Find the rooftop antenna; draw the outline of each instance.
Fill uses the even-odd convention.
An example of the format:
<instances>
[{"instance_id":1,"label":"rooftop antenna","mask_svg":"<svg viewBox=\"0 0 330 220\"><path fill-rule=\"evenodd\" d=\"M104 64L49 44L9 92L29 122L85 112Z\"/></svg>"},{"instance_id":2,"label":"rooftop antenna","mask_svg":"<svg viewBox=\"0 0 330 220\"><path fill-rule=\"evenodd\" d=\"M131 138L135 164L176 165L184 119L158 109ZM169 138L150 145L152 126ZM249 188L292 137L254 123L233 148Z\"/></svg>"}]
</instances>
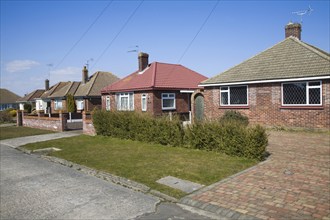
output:
<instances>
[{"instance_id":1,"label":"rooftop antenna","mask_svg":"<svg viewBox=\"0 0 330 220\"><path fill-rule=\"evenodd\" d=\"M127 50L128 53L133 52L139 53L139 47L140 46L136 45L132 47L136 48L128 51Z\"/></svg>"},{"instance_id":2,"label":"rooftop antenna","mask_svg":"<svg viewBox=\"0 0 330 220\"><path fill-rule=\"evenodd\" d=\"M51 63L45 65L49 66L48 67L48 80L50 80L50 71L51 69L54 65Z\"/></svg>"},{"instance_id":3,"label":"rooftop antenna","mask_svg":"<svg viewBox=\"0 0 330 220\"><path fill-rule=\"evenodd\" d=\"M296 15L300 16L300 22L302 25L303 21L303 16L307 14L310 15L312 13L313 9L311 7L310 5L308 9L294 12L292 12L292 14L296 14Z\"/></svg>"},{"instance_id":4,"label":"rooftop antenna","mask_svg":"<svg viewBox=\"0 0 330 220\"><path fill-rule=\"evenodd\" d=\"M86 62L86 67L88 71L89 69L89 63L95 60L92 58L88 59Z\"/></svg>"}]
</instances>

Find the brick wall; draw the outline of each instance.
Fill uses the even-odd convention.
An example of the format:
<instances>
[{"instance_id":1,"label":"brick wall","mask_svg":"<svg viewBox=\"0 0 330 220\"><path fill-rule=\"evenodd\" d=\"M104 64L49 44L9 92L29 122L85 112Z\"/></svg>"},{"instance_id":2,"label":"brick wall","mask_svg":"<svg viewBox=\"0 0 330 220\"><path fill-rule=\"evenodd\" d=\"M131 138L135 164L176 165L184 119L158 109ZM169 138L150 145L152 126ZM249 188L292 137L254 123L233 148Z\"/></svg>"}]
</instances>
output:
<instances>
[{"instance_id":1,"label":"brick wall","mask_svg":"<svg viewBox=\"0 0 330 220\"><path fill-rule=\"evenodd\" d=\"M64 116L61 114L59 118L40 117L36 116L25 116L24 114L22 121L23 126L34 128L49 130L56 131L64 131L66 128L66 118L61 117Z\"/></svg>"},{"instance_id":2,"label":"brick wall","mask_svg":"<svg viewBox=\"0 0 330 220\"><path fill-rule=\"evenodd\" d=\"M230 109L239 111L244 115L248 116L251 124L261 124L267 126L299 127L306 128L313 128L330 129L330 80L322 80L322 100L323 106L321 107L294 108L282 107L281 102L281 83L254 84L248 86L249 107L245 108L228 108L220 107L220 92L219 87L205 87L204 92L205 101L204 110L205 117L209 119L218 119L223 115L225 111Z\"/></svg>"}]
</instances>

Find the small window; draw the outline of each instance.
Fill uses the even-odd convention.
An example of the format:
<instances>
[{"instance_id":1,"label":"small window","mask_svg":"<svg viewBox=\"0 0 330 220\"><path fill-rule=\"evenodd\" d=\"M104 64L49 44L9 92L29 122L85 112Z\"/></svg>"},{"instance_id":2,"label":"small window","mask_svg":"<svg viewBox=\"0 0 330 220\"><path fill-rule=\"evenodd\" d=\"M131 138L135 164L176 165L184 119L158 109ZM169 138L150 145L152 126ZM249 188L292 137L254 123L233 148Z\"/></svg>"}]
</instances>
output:
<instances>
[{"instance_id":1,"label":"small window","mask_svg":"<svg viewBox=\"0 0 330 220\"><path fill-rule=\"evenodd\" d=\"M248 104L248 97L247 86L232 86L230 87L221 87L220 90L220 105L223 106L247 106Z\"/></svg>"},{"instance_id":2,"label":"small window","mask_svg":"<svg viewBox=\"0 0 330 220\"><path fill-rule=\"evenodd\" d=\"M76 100L76 104L77 110L83 110L84 108L84 100L80 99L78 100Z\"/></svg>"},{"instance_id":3,"label":"small window","mask_svg":"<svg viewBox=\"0 0 330 220\"><path fill-rule=\"evenodd\" d=\"M165 110L169 110L174 109L176 108L175 103L175 93L162 93L162 109Z\"/></svg>"},{"instance_id":4,"label":"small window","mask_svg":"<svg viewBox=\"0 0 330 220\"><path fill-rule=\"evenodd\" d=\"M106 96L106 110L109 111L110 111L110 96Z\"/></svg>"},{"instance_id":5,"label":"small window","mask_svg":"<svg viewBox=\"0 0 330 220\"><path fill-rule=\"evenodd\" d=\"M147 111L147 94L142 94L141 97L141 107L142 111Z\"/></svg>"},{"instance_id":6,"label":"small window","mask_svg":"<svg viewBox=\"0 0 330 220\"><path fill-rule=\"evenodd\" d=\"M318 106L322 105L322 88L321 81L315 81L311 82L303 82L283 83L282 86L282 105L285 106Z\"/></svg>"},{"instance_id":7,"label":"small window","mask_svg":"<svg viewBox=\"0 0 330 220\"><path fill-rule=\"evenodd\" d=\"M55 110L62 110L62 100L55 100L54 102L54 106Z\"/></svg>"},{"instance_id":8,"label":"small window","mask_svg":"<svg viewBox=\"0 0 330 220\"><path fill-rule=\"evenodd\" d=\"M117 93L116 96L117 110L122 111L133 111L134 109L134 96L133 92L128 92L130 93Z\"/></svg>"}]
</instances>

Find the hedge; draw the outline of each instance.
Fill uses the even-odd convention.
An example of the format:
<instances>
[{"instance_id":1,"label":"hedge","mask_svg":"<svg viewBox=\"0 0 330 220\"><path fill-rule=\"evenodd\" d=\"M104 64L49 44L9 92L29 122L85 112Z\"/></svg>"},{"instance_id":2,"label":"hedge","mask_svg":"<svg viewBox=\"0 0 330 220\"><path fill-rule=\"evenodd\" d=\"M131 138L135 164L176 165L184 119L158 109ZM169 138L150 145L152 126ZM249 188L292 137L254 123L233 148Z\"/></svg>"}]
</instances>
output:
<instances>
[{"instance_id":1,"label":"hedge","mask_svg":"<svg viewBox=\"0 0 330 220\"><path fill-rule=\"evenodd\" d=\"M129 139L152 143L181 147L185 147L220 152L233 156L236 156L262 160L268 143L267 135L264 128L260 126L247 126L246 120L236 115L233 120L232 113L230 113L230 121L225 118L219 121L211 122L197 122L183 129L182 124L178 118L175 118L171 121L164 117L156 118L146 114L141 114L133 112L119 112L115 111L111 112L98 110L93 113L93 123L98 135L108 136L125 139Z\"/></svg>"}]
</instances>

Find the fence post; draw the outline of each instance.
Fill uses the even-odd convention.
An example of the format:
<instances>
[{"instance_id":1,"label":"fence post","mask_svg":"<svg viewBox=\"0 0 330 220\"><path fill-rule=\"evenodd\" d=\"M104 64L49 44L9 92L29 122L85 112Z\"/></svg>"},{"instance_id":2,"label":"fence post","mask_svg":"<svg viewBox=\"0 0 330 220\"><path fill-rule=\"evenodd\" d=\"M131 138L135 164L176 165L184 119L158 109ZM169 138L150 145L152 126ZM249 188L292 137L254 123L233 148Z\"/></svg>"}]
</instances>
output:
<instances>
[{"instance_id":1,"label":"fence post","mask_svg":"<svg viewBox=\"0 0 330 220\"><path fill-rule=\"evenodd\" d=\"M67 130L67 115L62 113L61 111L59 114L59 119L61 123L61 131L63 131Z\"/></svg>"}]
</instances>

